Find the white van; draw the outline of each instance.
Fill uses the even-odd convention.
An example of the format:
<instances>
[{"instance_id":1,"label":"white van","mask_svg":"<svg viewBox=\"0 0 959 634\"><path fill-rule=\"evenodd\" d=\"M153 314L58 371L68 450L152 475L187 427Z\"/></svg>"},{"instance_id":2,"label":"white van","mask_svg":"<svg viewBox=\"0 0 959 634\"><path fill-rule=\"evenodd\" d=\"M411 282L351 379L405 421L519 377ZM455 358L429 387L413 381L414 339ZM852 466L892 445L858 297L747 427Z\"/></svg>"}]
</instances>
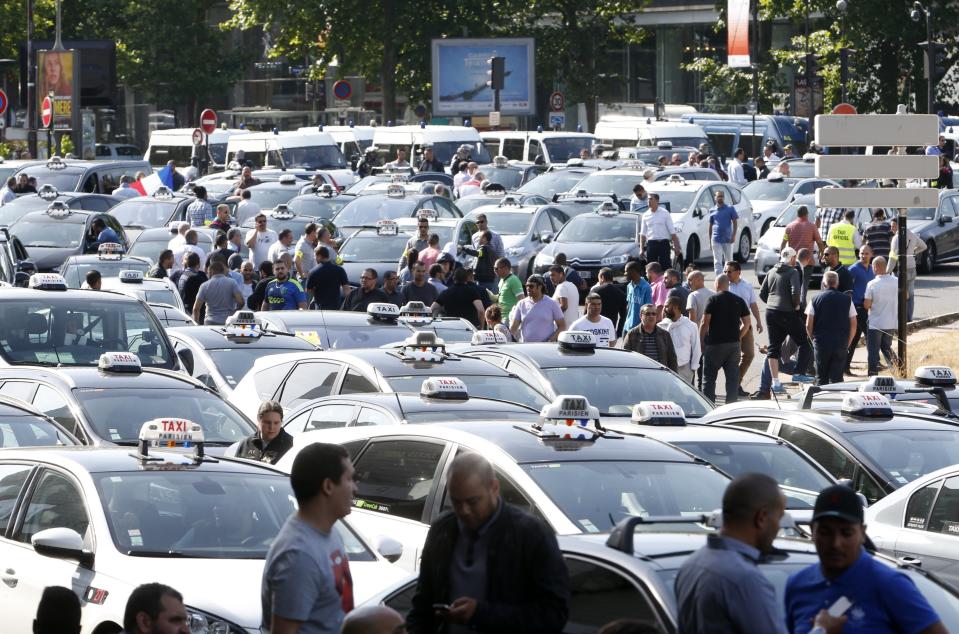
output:
<instances>
[{"instance_id":1,"label":"white van","mask_svg":"<svg viewBox=\"0 0 959 634\"><path fill-rule=\"evenodd\" d=\"M675 147L691 147L698 148L701 143L709 144L709 139L703 128L697 124L668 121L657 121L649 118L629 117L618 115L604 115L596 125L594 133L600 143L614 147L629 147L636 146L657 147L660 141L669 141Z\"/></svg>"},{"instance_id":2,"label":"white van","mask_svg":"<svg viewBox=\"0 0 959 634\"><path fill-rule=\"evenodd\" d=\"M571 132L543 131L484 131L480 135L490 154L506 156L510 160L533 162L541 154L546 164L565 164L568 160L581 158L580 153L585 148L592 156L592 148L596 141L594 134Z\"/></svg>"},{"instance_id":3,"label":"white van","mask_svg":"<svg viewBox=\"0 0 959 634\"><path fill-rule=\"evenodd\" d=\"M462 145L470 146L472 160L479 164L491 164L491 158L475 128L462 126L425 125L420 126L407 125L409 126L379 126L374 129L373 144L384 155L387 162L396 159L396 149L406 148L408 161L415 166L421 158L421 149L424 144L431 145L436 159L448 168L457 149Z\"/></svg>"},{"instance_id":4,"label":"white van","mask_svg":"<svg viewBox=\"0 0 959 634\"><path fill-rule=\"evenodd\" d=\"M227 165L237 161L237 153L243 151L243 160L257 169L273 168L290 169L322 170L330 174L340 188L353 184L355 176L348 166L340 148L329 133L319 132L313 127L310 131L264 132L251 133L247 135L230 139L227 149Z\"/></svg>"},{"instance_id":5,"label":"white van","mask_svg":"<svg viewBox=\"0 0 959 634\"><path fill-rule=\"evenodd\" d=\"M195 128L174 128L157 130L151 133L149 145L143 158L148 161L156 169L162 168L169 160L173 160L179 170L184 170L189 167L194 147L192 136ZM250 135L250 131L242 129L226 129L218 128L209 136L210 172L218 171L224 169L226 165L227 144L229 139L234 136Z\"/></svg>"},{"instance_id":6,"label":"white van","mask_svg":"<svg viewBox=\"0 0 959 634\"><path fill-rule=\"evenodd\" d=\"M300 127L297 132L324 132L330 134L334 140L339 146L341 151L348 162L355 156L362 157L365 149L372 145L375 127L371 126L324 126Z\"/></svg>"}]
</instances>

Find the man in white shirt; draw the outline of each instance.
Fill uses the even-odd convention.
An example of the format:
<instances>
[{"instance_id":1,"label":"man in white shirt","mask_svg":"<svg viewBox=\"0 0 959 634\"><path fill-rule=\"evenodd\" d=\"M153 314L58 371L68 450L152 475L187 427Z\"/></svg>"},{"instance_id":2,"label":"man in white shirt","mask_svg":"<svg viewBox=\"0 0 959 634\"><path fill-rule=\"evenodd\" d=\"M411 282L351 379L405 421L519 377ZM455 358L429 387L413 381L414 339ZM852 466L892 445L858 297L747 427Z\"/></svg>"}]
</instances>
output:
<instances>
[{"instance_id":1,"label":"man in white shirt","mask_svg":"<svg viewBox=\"0 0 959 634\"><path fill-rule=\"evenodd\" d=\"M728 165L728 169L729 181L734 183L740 187L745 186L748 182L744 175L743 162L745 158L745 151L741 148L737 148L733 158Z\"/></svg>"},{"instance_id":2,"label":"man in white shirt","mask_svg":"<svg viewBox=\"0 0 959 634\"><path fill-rule=\"evenodd\" d=\"M682 250L669 211L659 207L659 193L648 193L648 200L649 209L642 215L640 233L640 249L645 255L648 262L659 262L663 270L672 268L670 252L670 239L677 257L682 259Z\"/></svg>"},{"instance_id":3,"label":"man in white shirt","mask_svg":"<svg viewBox=\"0 0 959 634\"><path fill-rule=\"evenodd\" d=\"M410 168L411 166L407 159L407 151L403 148L398 148L396 151L396 160L386 163L385 168L390 169L395 169Z\"/></svg>"},{"instance_id":4,"label":"man in white shirt","mask_svg":"<svg viewBox=\"0 0 959 634\"><path fill-rule=\"evenodd\" d=\"M185 235L188 230L190 230L190 223L188 222L182 221L178 223L171 223L170 228L173 236L168 243L167 248L174 251L181 247L185 242Z\"/></svg>"},{"instance_id":5,"label":"man in white shirt","mask_svg":"<svg viewBox=\"0 0 959 634\"><path fill-rule=\"evenodd\" d=\"M675 350L677 361L677 372L689 385L695 385L694 381L701 359L701 345L698 326L683 314L682 300L675 296L667 299L664 309L665 318L657 325L669 333Z\"/></svg>"},{"instance_id":6,"label":"man in white shirt","mask_svg":"<svg viewBox=\"0 0 959 634\"><path fill-rule=\"evenodd\" d=\"M453 184L454 188L461 196L460 188L464 183L472 179L473 175L478 169L478 165L472 161L466 164L466 168L453 176Z\"/></svg>"},{"instance_id":7,"label":"man in white shirt","mask_svg":"<svg viewBox=\"0 0 959 634\"><path fill-rule=\"evenodd\" d=\"M13 177L9 177L4 187L0 191L0 205L4 205L15 200L17 196L13 189L16 187L16 179Z\"/></svg>"},{"instance_id":8,"label":"man in white shirt","mask_svg":"<svg viewBox=\"0 0 959 634\"><path fill-rule=\"evenodd\" d=\"M615 327L612 321L601 314L602 308L602 297L596 293L589 293L586 297L586 314L572 322L569 331L585 331L593 333L599 346L607 345L612 348L616 341Z\"/></svg>"},{"instance_id":9,"label":"man in white shirt","mask_svg":"<svg viewBox=\"0 0 959 634\"><path fill-rule=\"evenodd\" d=\"M183 263L186 254L192 252L198 255L201 263L206 261L206 255L204 250L198 246L198 233L193 229L188 229L184 235L184 242L174 249L174 270L179 270L183 268Z\"/></svg>"},{"instance_id":10,"label":"man in white shirt","mask_svg":"<svg viewBox=\"0 0 959 634\"><path fill-rule=\"evenodd\" d=\"M293 233L291 229L287 228L280 231L278 235L278 240L270 245L267 256L272 263L284 253L289 254L292 259L295 255L294 249L295 247L293 240Z\"/></svg>"},{"instance_id":11,"label":"man in white shirt","mask_svg":"<svg viewBox=\"0 0 959 634\"><path fill-rule=\"evenodd\" d=\"M781 159L774 151L774 145L771 141L765 145L763 149L763 154L766 166L772 171L780 163Z\"/></svg>"},{"instance_id":12,"label":"man in white shirt","mask_svg":"<svg viewBox=\"0 0 959 634\"><path fill-rule=\"evenodd\" d=\"M268 257L270 247L279 240L278 234L274 231L267 228L267 216L261 212L256 215L255 220L255 227L247 232L245 242L246 246L250 249L250 259L253 263L255 268L265 261L271 261Z\"/></svg>"},{"instance_id":13,"label":"man in white shirt","mask_svg":"<svg viewBox=\"0 0 959 634\"><path fill-rule=\"evenodd\" d=\"M236 222L237 226L242 226L249 219L257 216L261 211L260 206L251 199L252 193L247 189L243 189L240 195L240 201L237 205L236 210Z\"/></svg>"},{"instance_id":14,"label":"man in white shirt","mask_svg":"<svg viewBox=\"0 0 959 634\"><path fill-rule=\"evenodd\" d=\"M473 174L471 178L460 185L459 192L460 196L463 197L482 193L482 186L486 176L480 171L476 170Z\"/></svg>"},{"instance_id":15,"label":"man in white shirt","mask_svg":"<svg viewBox=\"0 0 959 634\"><path fill-rule=\"evenodd\" d=\"M137 197L141 195L138 191L132 188L131 184L133 180L131 176L127 175L123 175L120 180L119 187L113 190L112 196L123 199L127 199Z\"/></svg>"},{"instance_id":16,"label":"man in white shirt","mask_svg":"<svg viewBox=\"0 0 959 634\"><path fill-rule=\"evenodd\" d=\"M742 299L750 310L755 321L755 326L758 333L763 333L763 326L759 311L757 296L751 283L741 277L741 265L735 261L726 262L723 273L729 278L729 291ZM744 377L755 356L755 341L751 326L746 335L740 339L741 351L741 360L739 366L740 381L739 392L739 397L746 397L750 395L741 387Z\"/></svg>"},{"instance_id":17,"label":"man in white shirt","mask_svg":"<svg viewBox=\"0 0 959 634\"><path fill-rule=\"evenodd\" d=\"M562 266L554 265L549 268L550 277L555 289L553 299L559 303L564 315L564 320L566 324L571 324L579 318L579 294L578 290L574 284L566 280L565 271Z\"/></svg>"},{"instance_id":18,"label":"man in white shirt","mask_svg":"<svg viewBox=\"0 0 959 634\"><path fill-rule=\"evenodd\" d=\"M881 352L890 366L897 364L898 360L891 347L892 339L898 329L898 280L896 276L887 274L887 259L881 256L875 258L872 263L875 278L867 284L863 304L868 313L867 355L868 359L868 376L876 376L879 371L879 353Z\"/></svg>"}]
</instances>

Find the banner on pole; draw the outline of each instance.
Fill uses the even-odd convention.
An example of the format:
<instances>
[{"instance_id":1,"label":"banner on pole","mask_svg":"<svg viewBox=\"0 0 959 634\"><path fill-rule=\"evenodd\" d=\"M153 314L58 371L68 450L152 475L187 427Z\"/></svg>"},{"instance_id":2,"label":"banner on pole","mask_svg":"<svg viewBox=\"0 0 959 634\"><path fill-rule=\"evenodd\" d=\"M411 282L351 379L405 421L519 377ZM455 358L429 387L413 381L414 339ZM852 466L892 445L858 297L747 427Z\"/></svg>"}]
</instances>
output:
<instances>
[{"instance_id":1,"label":"banner on pole","mask_svg":"<svg viewBox=\"0 0 959 634\"><path fill-rule=\"evenodd\" d=\"M751 65L749 45L749 14L750 0L728 0L727 15L728 37L727 41L728 57L728 66L736 68L749 68Z\"/></svg>"}]
</instances>

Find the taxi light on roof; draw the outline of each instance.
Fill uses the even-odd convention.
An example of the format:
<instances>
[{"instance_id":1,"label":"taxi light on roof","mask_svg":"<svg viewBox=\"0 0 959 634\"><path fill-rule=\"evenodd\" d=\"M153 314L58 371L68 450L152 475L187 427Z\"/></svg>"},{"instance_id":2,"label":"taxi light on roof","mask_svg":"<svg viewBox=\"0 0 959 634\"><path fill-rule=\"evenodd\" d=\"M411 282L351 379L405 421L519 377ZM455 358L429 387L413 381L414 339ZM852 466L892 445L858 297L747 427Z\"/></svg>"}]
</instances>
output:
<instances>
[{"instance_id":1,"label":"taxi light on roof","mask_svg":"<svg viewBox=\"0 0 959 634\"><path fill-rule=\"evenodd\" d=\"M645 401L634 405L632 412L632 422L643 425L662 426L682 426L686 424L684 410L674 402L664 401Z\"/></svg>"},{"instance_id":2,"label":"taxi light on roof","mask_svg":"<svg viewBox=\"0 0 959 634\"><path fill-rule=\"evenodd\" d=\"M535 427L539 434L541 440L557 449L575 450L593 442L603 433L597 424L599 413L597 408L589 405L588 400L582 395L560 395L551 403L542 408L539 422Z\"/></svg>"},{"instance_id":3,"label":"taxi light on roof","mask_svg":"<svg viewBox=\"0 0 959 634\"><path fill-rule=\"evenodd\" d=\"M404 346L408 347L425 348L430 347L445 346L445 341L433 332L425 331L420 331L412 334L404 340Z\"/></svg>"},{"instance_id":4,"label":"taxi light on roof","mask_svg":"<svg viewBox=\"0 0 959 634\"><path fill-rule=\"evenodd\" d=\"M139 357L133 353L125 352L106 352L101 355L98 362L98 369L104 372L138 374L142 372L141 363Z\"/></svg>"},{"instance_id":5,"label":"taxi light on roof","mask_svg":"<svg viewBox=\"0 0 959 634\"><path fill-rule=\"evenodd\" d=\"M586 350L592 351L596 349L597 342L595 334L588 331L563 331L558 337L558 342L561 349L581 351Z\"/></svg>"},{"instance_id":6,"label":"taxi light on roof","mask_svg":"<svg viewBox=\"0 0 959 634\"><path fill-rule=\"evenodd\" d=\"M316 189L316 194L324 197L331 198L337 195L338 193L333 186L327 183L325 183Z\"/></svg>"},{"instance_id":7,"label":"taxi light on roof","mask_svg":"<svg viewBox=\"0 0 959 634\"><path fill-rule=\"evenodd\" d=\"M915 372L914 377L917 383L922 385L939 386L952 386L956 385L957 381L955 373L950 367L944 366L921 366Z\"/></svg>"},{"instance_id":8,"label":"taxi light on roof","mask_svg":"<svg viewBox=\"0 0 959 634\"><path fill-rule=\"evenodd\" d=\"M498 331L486 330L481 330L474 333L471 339L471 345L486 345L503 344L508 343L506 336L502 333Z\"/></svg>"},{"instance_id":9,"label":"taxi light on roof","mask_svg":"<svg viewBox=\"0 0 959 634\"><path fill-rule=\"evenodd\" d=\"M263 335L263 327L253 311L245 310L240 310L228 317L223 328L223 332L229 341L248 341L257 339Z\"/></svg>"},{"instance_id":10,"label":"taxi light on roof","mask_svg":"<svg viewBox=\"0 0 959 634\"><path fill-rule=\"evenodd\" d=\"M591 196L590 195L588 191L584 189L580 189L575 192L574 197L580 199L587 199Z\"/></svg>"},{"instance_id":11,"label":"taxi light on roof","mask_svg":"<svg viewBox=\"0 0 959 634\"><path fill-rule=\"evenodd\" d=\"M108 260L120 260L124 252L124 249L122 245L118 243L103 243L98 248L97 254L99 259Z\"/></svg>"},{"instance_id":12,"label":"taxi light on roof","mask_svg":"<svg viewBox=\"0 0 959 634\"><path fill-rule=\"evenodd\" d=\"M657 149L671 149L673 146L672 141L668 140L662 140L657 142Z\"/></svg>"},{"instance_id":13,"label":"taxi light on roof","mask_svg":"<svg viewBox=\"0 0 959 634\"><path fill-rule=\"evenodd\" d=\"M482 190L483 195L489 198L500 198L504 196L506 192L506 188L497 183L491 183Z\"/></svg>"},{"instance_id":14,"label":"taxi light on roof","mask_svg":"<svg viewBox=\"0 0 959 634\"><path fill-rule=\"evenodd\" d=\"M604 201L596 210L597 214L604 217L610 217L619 215L620 211L619 207L614 201Z\"/></svg>"},{"instance_id":15,"label":"taxi light on roof","mask_svg":"<svg viewBox=\"0 0 959 634\"><path fill-rule=\"evenodd\" d=\"M419 219L435 220L438 216L437 210L433 209L428 209L424 208L417 211L416 217Z\"/></svg>"},{"instance_id":16,"label":"taxi light on roof","mask_svg":"<svg viewBox=\"0 0 959 634\"><path fill-rule=\"evenodd\" d=\"M493 165L496 167L509 167L509 161L507 157L503 155L498 155L493 158Z\"/></svg>"},{"instance_id":17,"label":"taxi light on roof","mask_svg":"<svg viewBox=\"0 0 959 634\"><path fill-rule=\"evenodd\" d=\"M71 211L68 205L61 201L52 201L46 210L46 214L51 217L56 218L64 218L70 215Z\"/></svg>"},{"instance_id":18,"label":"taxi light on roof","mask_svg":"<svg viewBox=\"0 0 959 634\"><path fill-rule=\"evenodd\" d=\"M149 446L174 447L179 446L195 448L195 460L202 461L204 450L204 434L201 425L185 419L169 418L171 419L155 419L144 423L141 428L139 436L139 454L135 456L143 460L159 460L149 456Z\"/></svg>"},{"instance_id":19,"label":"taxi light on roof","mask_svg":"<svg viewBox=\"0 0 959 634\"><path fill-rule=\"evenodd\" d=\"M559 395L550 403L541 408L540 418L542 423L572 425L575 420L586 424L599 418L598 408L590 405L588 400L585 396L577 395Z\"/></svg>"},{"instance_id":20,"label":"taxi light on roof","mask_svg":"<svg viewBox=\"0 0 959 634\"><path fill-rule=\"evenodd\" d=\"M432 315L431 311L422 301L412 301L408 302L400 308L400 315L404 316L411 315Z\"/></svg>"},{"instance_id":21,"label":"taxi light on roof","mask_svg":"<svg viewBox=\"0 0 959 634\"><path fill-rule=\"evenodd\" d=\"M386 191L387 196L391 198L404 198L406 194L405 188L402 184L396 183L392 183L387 186Z\"/></svg>"},{"instance_id":22,"label":"taxi light on roof","mask_svg":"<svg viewBox=\"0 0 959 634\"><path fill-rule=\"evenodd\" d=\"M285 204L278 204L271 212L271 216L275 219L282 220L286 220L291 219L295 217L295 213Z\"/></svg>"},{"instance_id":23,"label":"taxi light on roof","mask_svg":"<svg viewBox=\"0 0 959 634\"><path fill-rule=\"evenodd\" d=\"M400 309L395 304L384 302L376 302L368 305L367 312L368 316L376 320L389 321L394 321L400 316Z\"/></svg>"},{"instance_id":24,"label":"taxi light on roof","mask_svg":"<svg viewBox=\"0 0 959 634\"><path fill-rule=\"evenodd\" d=\"M386 219L377 221L376 228L377 235L382 236L393 236L398 235L398 225L394 221Z\"/></svg>"},{"instance_id":25,"label":"taxi light on roof","mask_svg":"<svg viewBox=\"0 0 959 634\"><path fill-rule=\"evenodd\" d=\"M46 166L48 169L55 170L60 170L65 169L67 165L60 156L54 155L47 161Z\"/></svg>"},{"instance_id":26,"label":"taxi light on roof","mask_svg":"<svg viewBox=\"0 0 959 634\"><path fill-rule=\"evenodd\" d=\"M409 176L407 172L403 171L395 171L389 170L391 177L390 182L396 184L403 184L409 182Z\"/></svg>"},{"instance_id":27,"label":"taxi light on roof","mask_svg":"<svg viewBox=\"0 0 959 634\"><path fill-rule=\"evenodd\" d=\"M432 377L423 381L421 386L420 395L425 398L449 400L466 400L469 398L467 388L464 382L458 378L454 377Z\"/></svg>"},{"instance_id":28,"label":"taxi light on roof","mask_svg":"<svg viewBox=\"0 0 959 634\"><path fill-rule=\"evenodd\" d=\"M119 272L119 278L122 283L142 283L144 279L144 275L142 271L138 270L123 270Z\"/></svg>"},{"instance_id":29,"label":"taxi light on roof","mask_svg":"<svg viewBox=\"0 0 959 634\"><path fill-rule=\"evenodd\" d=\"M847 393L843 398L841 410L843 414L854 416L887 418L892 416L892 410L888 399L882 394L874 392Z\"/></svg>"},{"instance_id":30,"label":"taxi light on roof","mask_svg":"<svg viewBox=\"0 0 959 634\"><path fill-rule=\"evenodd\" d=\"M500 207L513 206L518 207L522 206L520 198L514 195L504 195L498 206Z\"/></svg>"},{"instance_id":31,"label":"taxi light on roof","mask_svg":"<svg viewBox=\"0 0 959 634\"><path fill-rule=\"evenodd\" d=\"M446 359L445 344L443 339L436 336L435 332L427 331L417 331L406 339L400 349L400 354L405 360L416 361L422 361L436 363L441 363Z\"/></svg>"},{"instance_id":32,"label":"taxi light on roof","mask_svg":"<svg viewBox=\"0 0 959 634\"><path fill-rule=\"evenodd\" d=\"M665 183L667 184L686 185L686 180L679 174L671 174L665 179Z\"/></svg>"},{"instance_id":33,"label":"taxi light on roof","mask_svg":"<svg viewBox=\"0 0 959 634\"><path fill-rule=\"evenodd\" d=\"M64 279L61 275L53 273L36 273L31 276L29 282L29 288L40 290L54 290L67 291L67 285Z\"/></svg>"},{"instance_id":34,"label":"taxi light on roof","mask_svg":"<svg viewBox=\"0 0 959 634\"><path fill-rule=\"evenodd\" d=\"M291 174L284 174L279 177L278 182L283 185L290 185L294 184L298 181L295 176Z\"/></svg>"},{"instance_id":35,"label":"taxi light on roof","mask_svg":"<svg viewBox=\"0 0 959 634\"><path fill-rule=\"evenodd\" d=\"M891 376L871 376L864 383L859 386L859 392L873 392L881 394L890 394L894 395L898 393L898 387L895 378Z\"/></svg>"},{"instance_id":36,"label":"taxi light on roof","mask_svg":"<svg viewBox=\"0 0 959 634\"><path fill-rule=\"evenodd\" d=\"M225 320L226 325L257 325L258 321L254 312L249 310L239 310Z\"/></svg>"},{"instance_id":37,"label":"taxi light on roof","mask_svg":"<svg viewBox=\"0 0 959 634\"><path fill-rule=\"evenodd\" d=\"M41 186L37 193L40 198L47 201L51 201L56 199L59 195L59 191L53 185L48 183Z\"/></svg>"},{"instance_id":38,"label":"taxi light on roof","mask_svg":"<svg viewBox=\"0 0 959 634\"><path fill-rule=\"evenodd\" d=\"M164 186L160 186L153 194L153 198L159 200L169 200L173 198L173 193L168 187Z\"/></svg>"},{"instance_id":39,"label":"taxi light on roof","mask_svg":"<svg viewBox=\"0 0 959 634\"><path fill-rule=\"evenodd\" d=\"M578 157L573 158L569 158L566 162L567 167L581 167L584 165L584 161Z\"/></svg>"}]
</instances>

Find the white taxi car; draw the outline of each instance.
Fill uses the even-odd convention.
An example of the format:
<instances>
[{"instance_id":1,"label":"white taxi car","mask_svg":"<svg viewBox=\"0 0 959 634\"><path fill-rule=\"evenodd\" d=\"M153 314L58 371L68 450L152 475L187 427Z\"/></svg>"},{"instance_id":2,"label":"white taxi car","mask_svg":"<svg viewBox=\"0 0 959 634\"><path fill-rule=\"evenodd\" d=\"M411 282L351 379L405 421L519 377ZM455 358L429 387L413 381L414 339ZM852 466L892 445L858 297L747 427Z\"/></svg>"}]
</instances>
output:
<instances>
[{"instance_id":1,"label":"white taxi car","mask_svg":"<svg viewBox=\"0 0 959 634\"><path fill-rule=\"evenodd\" d=\"M169 305L182 311L185 309L181 295L168 278L160 279L145 278L144 273L139 270L121 270L117 277L101 278L101 290L109 290L140 299L147 303L159 303Z\"/></svg>"},{"instance_id":2,"label":"white taxi car","mask_svg":"<svg viewBox=\"0 0 959 634\"><path fill-rule=\"evenodd\" d=\"M82 634L119 633L128 596L139 584L159 582L175 587L184 595L191 632L211 634L259 633L261 614L260 587L263 564L271 542L296 506L288 477L263 464L204 456L201 426L183 419L157 419L143 424L138 449L21 449L0 451L0 597L4 632L30 632L40 596L47 585L70 587L82 601ZM336 525L347 547L357 604L405 575L344 521ZM152 449L157 444L192 444L194 454ZM381 537L379 547L393 559L399 556L399 544Z\"/></svg>"}]
</instances>

